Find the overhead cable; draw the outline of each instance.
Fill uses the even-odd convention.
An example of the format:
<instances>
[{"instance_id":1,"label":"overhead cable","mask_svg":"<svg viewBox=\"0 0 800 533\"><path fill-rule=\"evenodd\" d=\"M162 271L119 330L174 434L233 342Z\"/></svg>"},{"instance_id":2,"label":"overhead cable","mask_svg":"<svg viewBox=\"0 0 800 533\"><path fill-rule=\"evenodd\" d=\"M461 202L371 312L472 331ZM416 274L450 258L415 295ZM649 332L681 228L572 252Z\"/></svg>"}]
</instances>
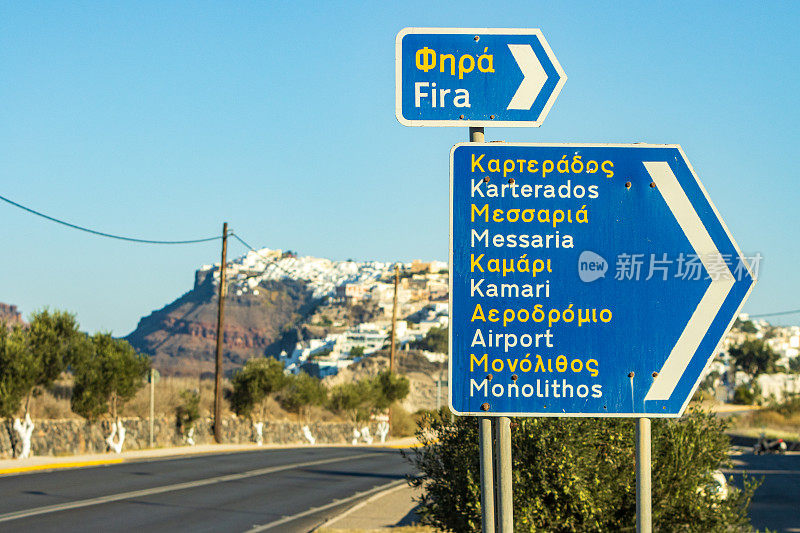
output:
<instances>
[{"instance_id":1,"label":"overhead cable","mask_svg":"<svg viewBox=\"0 0 800 533\"><path fill-rule=\"evenodd\" d=\"M112 234L99 231L70 223L50 216L20 204L0 195L0 200L12 205L32 214L48 220L68 227L95 235L125 241L146 244L175 245L209 242L221 239L221 236L217 236L197 239L183 240L159 240L143 239Z\"/></svg>"}]
</instances>

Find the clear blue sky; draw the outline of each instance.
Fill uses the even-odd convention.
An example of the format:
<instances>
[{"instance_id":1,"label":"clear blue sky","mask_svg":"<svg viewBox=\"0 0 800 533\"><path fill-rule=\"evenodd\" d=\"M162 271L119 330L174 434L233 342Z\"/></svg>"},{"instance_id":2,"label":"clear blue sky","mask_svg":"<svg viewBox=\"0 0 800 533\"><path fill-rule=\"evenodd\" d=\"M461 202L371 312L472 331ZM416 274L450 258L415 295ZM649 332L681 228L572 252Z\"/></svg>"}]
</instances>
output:
<instances>
[{"instance_id":1,"label":"clear blue sky","mask_svg":"<svg viewBox=\"0 0 800 533\"><path fill-rule=\"evenodd\" d=\"M487 140L681 143L742 250L764 254L760 280L744 310L757 314L798 308L800 121L800 4L795 2L515 2L103 2L3 2L0 9L0 194L49 214L103 231L154 239L185 239L219 234L224 220L249 243L335 259L381 260L446 259L448 244L448 155L451 145L467 139L466 128L406 128L394 118L394 38L406 26L541 28L569 78L541 129L487 129ZM219 260L219 244L159 247L111 241L61 227L0 204L3 259L0 263L0 301L18 304L25 315L44 306L73 310L86 330L128 334L140 318L191 288L195 268ZM233 257L246 250L234 242L230 245ZM800 323L800 314L782 321Z\"/></svg>"}]
</instances>

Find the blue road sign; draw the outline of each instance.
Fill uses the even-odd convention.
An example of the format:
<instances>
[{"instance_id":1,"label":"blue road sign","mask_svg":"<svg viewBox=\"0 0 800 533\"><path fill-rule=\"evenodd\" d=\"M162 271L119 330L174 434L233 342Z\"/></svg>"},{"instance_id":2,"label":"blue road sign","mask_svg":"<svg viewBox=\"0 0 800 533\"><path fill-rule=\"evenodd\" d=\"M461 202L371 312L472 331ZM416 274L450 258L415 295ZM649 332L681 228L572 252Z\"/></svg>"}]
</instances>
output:
<instances>
[{"instance_id":1,"label":"blue road sign","mask_svg":"<svg viewBox=\"0 0 800 533\"><path fill-rule=\"evenodd\" d=\"M396 37L396 117L405 126L492 126L521 127L540 126L566 80L566 76L539 29L437 28L405 28Z\"/></svg>"},{"instance_id":2,"label":"blue road sign","mask_svg":"<svg viewBox=\"0 0 800 533\"><path fill-rule=\"evenodd\" d=\"M453 411L460 414L541 416L680 416L691 398L702 372L753 287L759 256L745 257L734 242L679 145L619 145L463 143L451 151L451 233L450 400Z\"/></svg>"}]
</instances>

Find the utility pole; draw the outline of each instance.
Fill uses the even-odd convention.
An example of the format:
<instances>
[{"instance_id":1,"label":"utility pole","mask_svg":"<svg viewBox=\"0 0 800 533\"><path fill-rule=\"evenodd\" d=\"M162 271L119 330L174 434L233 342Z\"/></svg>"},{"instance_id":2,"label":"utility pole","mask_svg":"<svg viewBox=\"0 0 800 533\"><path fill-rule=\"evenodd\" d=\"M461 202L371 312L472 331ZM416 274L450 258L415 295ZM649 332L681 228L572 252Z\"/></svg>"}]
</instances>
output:
<instances>
[{"instance_id":1,"label":"utility pole","mask_svg":"<svg viewBox=\"0 0 800 533\"><path fill-rule=\"evenodd\" d=\"M222 377L222 356L223 336L224 306L226 291L226 257L227 247L228 225L226 221L223 225L219 287L218 308L218 317L216 346L215 369L214 413L214 439L217 444L222 443L221 413L222 389L221 385Z\"/></svg>"},{"instance_id":2,"label":"utility pole","mask_svg":"<svg viewBox=\"0 0 800 533\"><path fill-rule=\"evenodd\" d=\"M398 295L399 273L399 265L395 264L394 290L392 316L391 338L390 351L390 362L389 366L390 372L394 372L395 349L396 331L396 323L397 311Z\"/></svg>"},{"instance_id":3,"label":"utility pole","mask_svg":"<svg viewBox=\"0 0 800 533\"><path fill-rule=\"evenodd\" d=\"M399 271L399 265L396 263L395 268L393 305L392 312L392 321L390 347L389 368L390 376L394 371L395 350L396 330L396 323L397 309L398 293ZM387 413L388 417L388 422L391 432L392 421L391 410L391 406L390 406Z\"/></svg>"},{"instance_id":4,"label":"utility pole","mask_svg":"<svg viewBox=\"0 0 800 533\"><path fill-rule=\"evenodd\" d=\"M150 372L150 391L149 434L149 447L153 449L154 443L154 388L155 370L151 365Z\"/></svg>"}]
</instances>

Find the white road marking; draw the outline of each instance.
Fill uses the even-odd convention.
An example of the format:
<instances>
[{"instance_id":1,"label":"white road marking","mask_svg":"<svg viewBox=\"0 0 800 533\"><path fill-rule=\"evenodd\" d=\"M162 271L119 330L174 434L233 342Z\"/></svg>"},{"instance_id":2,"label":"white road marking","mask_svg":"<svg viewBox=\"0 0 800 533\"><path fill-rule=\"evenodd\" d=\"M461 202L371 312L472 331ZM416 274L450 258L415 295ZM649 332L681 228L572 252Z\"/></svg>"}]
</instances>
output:
<instances>
[{"instance_id":1,"label":"white road marking","mask_svg":"<svg viewBox=\"0 0 800 533\"><path fill-rule=\"evenodd\" d=\"M249 478L287 470L344 461L359 459L376 455L376 453L364 453L362 454L304 462L252 470L235 474L231 474L187 482L115 494L88 499L17 511L0 515L0 523L40 515L92 506L169 492L189 489L193 488Z\"/></svg>"},{"instance_id":2,"label":"white road marking","mask_svg":"<svg viewBox=\"0 0 800 533\"><path fill-rule=\"evenodd\" d=\"M263 525L257 525L245 532L248 533L256 533L267 530L304 517L338 506L383 490L395 488L407 482L404 480L398 480L387 484L378 486L368 490L357 493L347 498L341 499L336 499L328 504L318 507L312 508L306 511L290 516L285 517L276 521Z\"/></svg>"}]
</instances>

